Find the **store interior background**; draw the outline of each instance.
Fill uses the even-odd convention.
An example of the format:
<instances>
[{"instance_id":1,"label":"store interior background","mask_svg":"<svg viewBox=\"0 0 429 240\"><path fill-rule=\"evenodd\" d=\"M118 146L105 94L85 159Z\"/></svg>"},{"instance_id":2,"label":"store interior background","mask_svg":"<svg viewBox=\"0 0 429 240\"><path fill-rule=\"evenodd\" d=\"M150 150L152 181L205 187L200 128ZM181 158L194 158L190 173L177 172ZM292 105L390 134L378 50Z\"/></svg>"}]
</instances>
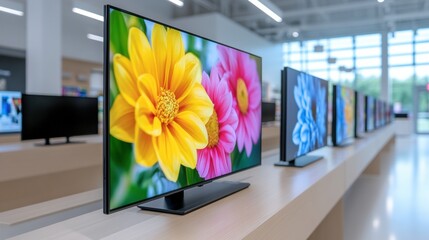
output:
<instances>
[{"instance_id":1,"label":"store interior background","mask_svg":"<svg viewBox=\"0 0 429 240\"><path fill-rule=\"evenodd\" d=\"M113 0L109 1L91 0L0 0L0 6L6 5L23 12L23 16L0 12L0 91L20 91L24 93L58 95L76 95L83 91L88 96L101 96L103 89L103 42L103 22L72 12L75 7L103 15L103 5L110 4L199 35L261 56L263 60L262 80L264 101L280 102L280 70L286 65L336 83L340 83L393 103L396 112L409 114L398 130L401 135L407 136L417 133L429 133L429 0L359 0L270 0L282 11L283 22L277 23L245 0L184 0L184 7L179 7L166 0ZM82 191L101 187L101 159L96 159L100 164L86 172L79 172L88 182L86 188L78 188ZM15 201L16 208L47 199L34 195L34 199L20 199ZM0 144L19 140L19 135L0 135ZM25 186L25 180L21 182L16 181L17 186ZM0 189L8 184L0 181ZM424 178L421 183L427 183L429 179ZM97 170L99 175L90 175ZM405 143L418 141L411 139ZM56 196L47 194L45 198ZM408 174L409 181L413 175Z\"/></svg>"}]
</instances>

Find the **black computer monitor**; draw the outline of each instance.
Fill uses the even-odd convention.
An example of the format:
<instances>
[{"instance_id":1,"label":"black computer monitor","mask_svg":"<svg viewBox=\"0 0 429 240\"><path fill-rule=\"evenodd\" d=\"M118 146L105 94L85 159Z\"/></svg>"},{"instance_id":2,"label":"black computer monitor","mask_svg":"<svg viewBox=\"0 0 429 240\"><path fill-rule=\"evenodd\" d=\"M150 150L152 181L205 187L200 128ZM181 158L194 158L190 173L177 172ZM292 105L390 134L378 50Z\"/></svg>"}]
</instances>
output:
<instances>
[{"instance_id":1,"label":"black computer monitor","mask_svg":"<svg viewBox=\"0 0 429 240\"><path fill-rule=\"evenodd\" d=\"M22 127L21 140L41 139L45 139L45 145L50 145L50 138L62 137L66 137L66 143L71 143L69 138L73 136L98 134L98 102L97 98L80 97L58 96L36 95L22 94Z\"/></svg>"}]
</instances>

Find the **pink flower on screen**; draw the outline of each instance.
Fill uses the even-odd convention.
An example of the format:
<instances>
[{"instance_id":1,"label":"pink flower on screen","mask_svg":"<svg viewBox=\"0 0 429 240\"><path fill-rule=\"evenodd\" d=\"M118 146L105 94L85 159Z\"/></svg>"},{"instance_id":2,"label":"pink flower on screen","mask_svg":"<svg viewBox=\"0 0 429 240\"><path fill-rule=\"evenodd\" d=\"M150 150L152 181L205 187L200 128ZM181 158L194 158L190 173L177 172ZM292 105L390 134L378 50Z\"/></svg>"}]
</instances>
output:
<instances>
[{"instance_id":1,"label":"pink flower on screen","mask_svg":"<svg viewBox=\"0 0 429 240\"><path fill-rule=\"evenodd\" d=\"M218 45L219 56L220 60L218 64L220 75L227 79L228 85L234 98L233 107L238 115L239 121L236 133L237 137L237 147L241 153L245 147L247 156L249 157L252 151L252 146L258 142L260 137L261 119L261 86L256 61L250 58L249 54L230 48Z\"/></svg>"},{"instance_id":2,"label":"pink flower on screen","mask_svg":"<svg viewBox=\"0 0 429 240\"><path fill-rule=\"evenodd\" d=\"M227 84L226 79L220 77L217 67L216 66L211 69L210 77L203 71L202 84L214 105L214 110L212 115L206 125L208 136L208 144L206 148L197 151L198 158L196 167L200 176L205 179L209 179L229 173L232 171L230 153L234 150L236 139L236 133L235 133L238 123L238 118L236 113L233 108L233 98Z\"/></svg>"}]
</instances>

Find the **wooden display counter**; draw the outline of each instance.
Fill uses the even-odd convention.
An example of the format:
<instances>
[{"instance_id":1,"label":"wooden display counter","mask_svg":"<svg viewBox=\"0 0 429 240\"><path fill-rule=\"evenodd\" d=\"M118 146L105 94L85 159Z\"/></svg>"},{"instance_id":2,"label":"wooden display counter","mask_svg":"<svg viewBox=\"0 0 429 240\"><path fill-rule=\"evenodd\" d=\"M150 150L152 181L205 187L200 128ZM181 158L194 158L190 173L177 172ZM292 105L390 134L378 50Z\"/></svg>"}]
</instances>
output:
<instances>
[{"instance_id":1,"label":"wooden display counter","mask_svg":"<svg viewBox=\"0 0 429 240\"><path fill-rule=\"evenodd\" d=\"M272 155L264 154L262 166L227 177L221 180L242 181L252 183L249 188L218 201L185 216L180 216L142 211L134 207L109 215L104 215L101 209L17 236L13 239L169 239L313 239L342 239L342 215L341 209L342 197L350 186L357 178L371 163L388 142L394 138L394 127L391 125L368 134L348 147L340 148L325 147L311 154L323 155L324 159L316 162L302 169L276 167L272 164L278 160L278 150L271 151ZM324 233L325 222L337 224L335 228L338 232Z\"/></svg>"},{"instance_id":2,"label":"wooden display counter","mask_svg":"<svg viewBox=\"0 0 429 240\"><path fill-rule=\"evenodd\" d=\"M43 142L43 140L19 142L4 144L0 144L0 190L1 194L0 203L0 212L62 197L102 187L102 137L98 135L93 136L79 137L73 137L72 141L85 141L81 143L46 146L35 146L35 143ZM54 139L52 142L65 141L65 137L61 139Z\"/></svg>"}]
</instances>

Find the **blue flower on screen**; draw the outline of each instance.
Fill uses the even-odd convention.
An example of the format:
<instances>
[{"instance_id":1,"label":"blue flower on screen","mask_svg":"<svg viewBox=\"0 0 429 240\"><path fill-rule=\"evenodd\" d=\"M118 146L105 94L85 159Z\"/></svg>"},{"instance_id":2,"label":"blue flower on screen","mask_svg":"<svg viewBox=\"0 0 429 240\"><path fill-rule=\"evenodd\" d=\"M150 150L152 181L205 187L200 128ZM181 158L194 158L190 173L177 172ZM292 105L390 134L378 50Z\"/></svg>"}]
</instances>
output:
<instances>
[{"instance_id":1,"label":"blue flower on screen","mask_svg":"<svg viewBox=\"0 0 429 240\"><path fill-rule=\"evenodd\" d=\"M312 110L312 98L314 94L313 79L311 76L304 74L300 74L297 79L297 86L294 87L294 98L296 103L298 107L297 122L294 128L293 133L292 139L294 144L298 146L298 151L296 155L301 155L307 153L315 144L316 140L316 136L315 131L317 127L313 117Z\"/></svg>"},{"instance_id":2,"label":"blue flower on screen","mask_svg":"<svg viewBox=\"0 0 429 240\"><path fill-rule=\"evenodd\" d=\"M336 115L337 119L336 130L336 138L337 142L342 142L346 135L347 123L345 116L345 110L344 112L345 107L345 103L343 97L341 93L340 88L337 88L337 96L336 100L337 110Z\"/></svg>"},{"instance_id":3,"label":"blue flower on screen","mask_svg":"<svg viewBox=\"0 0 429 240\"><path fill-rule=\"evenodd\" d=\"M327 89L321 85L319 81L317 81L316 93L316 102L317 102L316 106L317 126L317 142L319 146L323 146L324 142L327 132L326 126L327 106L326 95L327 97Z\"/></svg>"}]
</instances>

